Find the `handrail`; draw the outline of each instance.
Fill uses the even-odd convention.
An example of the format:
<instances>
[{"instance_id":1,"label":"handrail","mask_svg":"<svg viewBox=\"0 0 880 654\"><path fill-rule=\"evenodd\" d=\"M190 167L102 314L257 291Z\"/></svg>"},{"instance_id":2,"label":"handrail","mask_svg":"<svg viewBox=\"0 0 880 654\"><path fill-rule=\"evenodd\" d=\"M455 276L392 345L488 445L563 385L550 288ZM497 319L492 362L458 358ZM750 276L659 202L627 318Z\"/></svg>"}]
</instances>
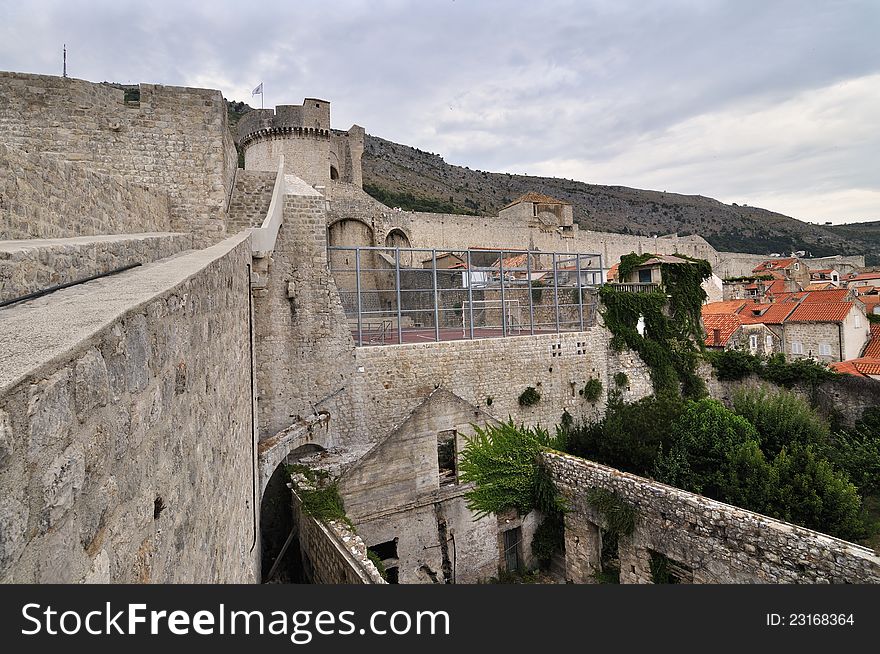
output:
<instances>
[{"instance_id":1,"label":"handrail","mask_svg":"<svg viewBox=\"0 0 880 654\"><path fill-rule=\"evenodd\" d=\"M284 165L284 157L280 154L277 174L270 204L265 218L261 226L256 228L251 228L251 244L253 257L260 258L268 256L274 249L283 216L283 197L285 188Z\"/></svg>"}]
</instances>

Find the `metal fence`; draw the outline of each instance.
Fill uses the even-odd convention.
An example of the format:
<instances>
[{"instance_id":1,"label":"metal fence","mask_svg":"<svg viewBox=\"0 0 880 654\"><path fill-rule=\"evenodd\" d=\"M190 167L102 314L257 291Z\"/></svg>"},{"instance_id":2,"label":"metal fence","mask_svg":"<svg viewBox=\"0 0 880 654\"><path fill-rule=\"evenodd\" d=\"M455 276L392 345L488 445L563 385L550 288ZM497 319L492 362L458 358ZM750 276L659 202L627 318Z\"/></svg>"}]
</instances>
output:
<instances>
[{"instance_id":1,"label":"metal fence","mask_svg":"<svg viewBox=\"0 0 880 654\"><path fill-rule=\"evenodd\" d=\"M579 331L595 323L597 299L596 289L603 281L602 255L518 250L451 250L342 246L329 246L328 252L331 269L340 292L347 319L357 346L454 340Z\"/></svg>"}]
</instances>

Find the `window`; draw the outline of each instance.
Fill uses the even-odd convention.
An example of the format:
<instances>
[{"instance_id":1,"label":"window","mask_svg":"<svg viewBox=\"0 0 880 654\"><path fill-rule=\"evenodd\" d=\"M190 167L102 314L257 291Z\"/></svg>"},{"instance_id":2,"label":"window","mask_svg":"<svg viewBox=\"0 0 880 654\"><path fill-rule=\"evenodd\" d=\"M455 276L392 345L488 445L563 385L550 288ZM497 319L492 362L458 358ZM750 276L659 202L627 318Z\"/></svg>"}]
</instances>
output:
<instances>
[{"instance_id":1,"label":"window","mask_svg":"<svg viewBox=\"0 0 880 654\"><path fill-rule=\"evenodd\" d=\"M826 343L821 343L819 347L819 354L822 356L831 356L831 348L830 344Z\"/></svg>"},{"instance_id":2,"label":"window","mask_svg":"<svg viewBox=\"0 0 880 654\"><path fill-rule=\"evenodd\" d=\"M793 265L793 269L795 270L799 270L799 263L797 262L796 261Z\"/></svg>"},{"instance_id":3,"label":"window","mask_svg":"<svg viewBox=\"0 0 880 654\"><path fill-rule=\"evenodd\" d=\"M652 283L652 269L642 269L638 271L639 283Z\"/></svg>"},{"instance_id":4,"label":"window","mask_svg":"<svg viewBox=\"0 0 880 654\"><path fill-rule=\"evenodd\" d=\"M854 326L857 328L861 328L862 324L861 318L859 313L857 312L855 313L854 322Z\"/></svg>"},{"instance_id":5,"label":"window","mask_svg":"<svg viewBox=\"0 0 880 654\"><path fill-rule=\"evenodd\" d=\"M757 350L758 344L758 336L754 334L749 336L749 346L752 351Z\"/></svg>"},{"instance_id":6,"label":"window","mask_svg":"<svg viewBox=\"0 0 880 654\"><path fill-rule=\"evenodd\" d=\"M771 351L773 348L773 339L772 335L766 335L765 340L765 347L767 351Z\"/></svg>"},{"instance_id":7,"label":"window","mask_svg":"<svg viewBox=\"0 0 880 654\"><path fill-rule=\"evenodd\" d=\"M456 451L455 442L456 430L446 430L438 433L437 442L437 450L439 481L440 486L455 484L457 482L456 467Z\"/></svg>"},{"instance_id":8,"label":"window","mask_svg":"<svg viewBox=\"0 0 880 654\"><path fill-rule=\"evenodd\" d=\"M802 342L796 341L791 342L791 354L803 354L803 346Z\"/></svg>"}]
</instances>

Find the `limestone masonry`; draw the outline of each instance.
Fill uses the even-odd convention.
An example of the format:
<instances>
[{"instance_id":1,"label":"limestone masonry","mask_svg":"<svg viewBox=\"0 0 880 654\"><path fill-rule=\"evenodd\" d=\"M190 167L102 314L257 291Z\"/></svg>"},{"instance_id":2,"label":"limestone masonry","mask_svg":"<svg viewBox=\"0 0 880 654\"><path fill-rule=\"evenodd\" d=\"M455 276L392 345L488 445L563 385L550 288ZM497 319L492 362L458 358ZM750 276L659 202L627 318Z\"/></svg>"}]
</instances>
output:
<instances>
[{"instance_id":1,"label":"limestone masonry","mask_svg":"<svg viewBox=\"0 0 880 654\"><path fill-rule=\"evenodd\" d=\"M578 419L602 416L612 388L630 402L653 392L647 366L633 351L615 352L599 313L596 287L621 256L631 252L680 253L707 259L723 277L749 273L760 255L718 253L700 236L652 238L580 230L566 204L531 193L492 217L407 212L383 205L361 189L364 128L332 129L329 101L313 98L243 115L233 137L220 91L142 84L134 92L74 79L0 71L0 304L0 380L0 582L177 582L478 583L536 564L529 545L544 516L508 514L473 518L457 475L458 457L475 427L509 420L553 429L565 412ZM879 582L880 558L864 548L572 457L549 454L545 458L573 509L566 517L566 555L555 564L569 581L591 582L601 543L602 519L584 498L590 487L612 490L638 507L638 529L619 545L622 581L649 582L651 551L666 556L697 582ZM303 465L343 501L350 524L313 513L292 476ZM823 386L818 398L850 419L877 402L877 389L852 381ZM591 403L579 392L591 378L602 382L602 394ZM729 396L732 386L708 378L713 395ZM522 405L519 396L530 387L541 396L536 404Z\"/></svg>"}]
</instances>

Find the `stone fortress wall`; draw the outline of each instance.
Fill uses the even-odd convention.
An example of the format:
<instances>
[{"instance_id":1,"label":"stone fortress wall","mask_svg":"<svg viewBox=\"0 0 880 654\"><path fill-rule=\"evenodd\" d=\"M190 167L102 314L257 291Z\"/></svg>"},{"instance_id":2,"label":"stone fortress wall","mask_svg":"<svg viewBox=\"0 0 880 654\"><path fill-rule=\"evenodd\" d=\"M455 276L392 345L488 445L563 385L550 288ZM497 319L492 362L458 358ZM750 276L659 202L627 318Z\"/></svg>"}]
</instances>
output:
<instances>
[{"instance_id":1,"label":"stone fortress wall","mask_svg":"<svg viewBox=\"0 0 880 654\"><path fill-rule=\"evenodd\" d=\"M170 202L170 231L188 231L197 235L196 246L203 247L225 237L224 218L236 168L237 156L228 128L225 102L220 91L148 84L140 84L140 101L125 102L122 89L70 78L0 71L0 141L29 154L49 154L58 159L81 162L92 171L125 178L128 185L141 185L168 195ZM136 231L158 231L145 225Z\"/></svg>"},{"instance_id":2,"label":"stone fortress wall","mask_svg":"<svg viewBox=\"0 0 880 654\"><path fill-rule=\"evenodd\" d=\"M171 230L171 213L168 195L160 189L150 189L117 176L96 172L87 164L63 159L33 151L29 153L0 143L0 241L10 239L46 239L95 235L149 232L166 232Z\"/></svg>"},{"instance_id":3,"label":"stone fortress wall","mask_svg":"<svg viewBox=\"0 0 880 654\"><path fill-rule=\"evenodd\" d=\"M166 260L4 310L0 316L3 344L0 354L0 582L253 582L258 580L258 506L250 365L249 267L251 255L247 236L241 235L207 249Z\"/></svg>"}]
</instances>

